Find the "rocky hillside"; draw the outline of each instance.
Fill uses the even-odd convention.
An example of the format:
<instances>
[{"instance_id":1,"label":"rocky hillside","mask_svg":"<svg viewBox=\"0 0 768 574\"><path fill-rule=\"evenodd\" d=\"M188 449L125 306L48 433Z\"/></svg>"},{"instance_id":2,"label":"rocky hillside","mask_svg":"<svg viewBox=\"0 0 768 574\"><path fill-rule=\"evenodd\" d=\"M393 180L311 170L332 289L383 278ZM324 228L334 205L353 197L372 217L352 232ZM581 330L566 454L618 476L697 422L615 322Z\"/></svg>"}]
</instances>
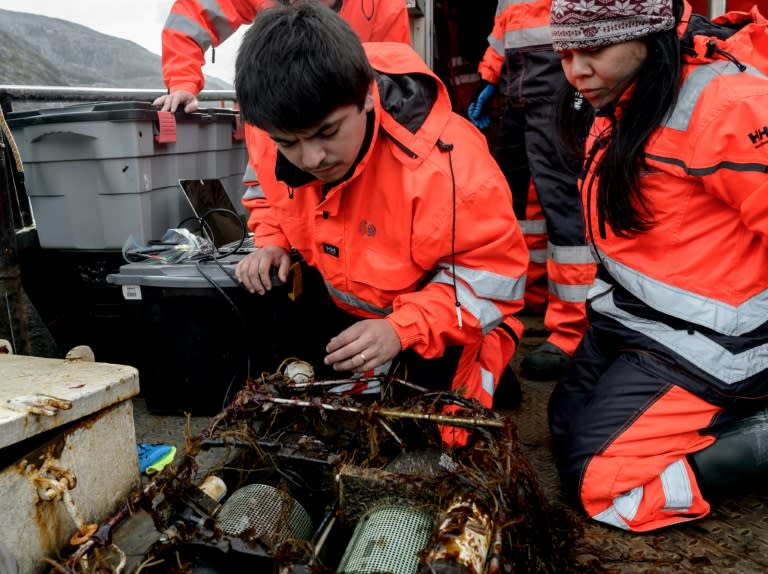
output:
<instances>
[{"instance_id":1,"label":"rocky hillside","mask_svg":"<svg viewBox=\"0 0 768 574\"><path fill-rule=\"evenodd\" d=\"M103 34L81 25L54 18L0 9L0 85L36 85L152 89L164 89L159 56L130 41ZM212 89L232 89L231 85L219 79L206 77L206 87Z\"/></svg>"}]
</instances>

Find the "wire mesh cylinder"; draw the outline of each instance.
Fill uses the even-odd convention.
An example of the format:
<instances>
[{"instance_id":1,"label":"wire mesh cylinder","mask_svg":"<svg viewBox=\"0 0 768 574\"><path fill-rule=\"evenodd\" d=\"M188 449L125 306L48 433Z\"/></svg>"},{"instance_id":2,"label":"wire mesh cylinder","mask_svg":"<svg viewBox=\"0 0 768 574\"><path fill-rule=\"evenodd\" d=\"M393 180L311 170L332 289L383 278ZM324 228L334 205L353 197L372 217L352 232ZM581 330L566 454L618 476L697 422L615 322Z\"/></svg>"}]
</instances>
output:
<instances>
[{"instance_id":1,"label":"wire mesh cylinder","mask_svg":"<svg viewBox=\"0 0 768 574\"><path fill-rule=\"evenodd\" d=\"M432 515L427 511L406 506L381 506L365 514L357 524L337 570L341 573L352 574L370 574L384 572L395 574L416 574L419 566L419 552L424 549L429 539L433 525Z\"/></svg>"},{"instance_id":2,"label":"wire mesh cylinder","mask_svg":"<svg viewBox=\"0 0 768 574\"><path fill-rule=\"evenodd\" d=\"M272 544L278 544L288 539L309 540L313 533L313 524L308 512L294 499L284 492L265 484L252 484L243 487L234 492L222 506L217 516L217 524L226 535L242 537L246 533L248 539L259 539Z\"/></svg>"}]
</instances>

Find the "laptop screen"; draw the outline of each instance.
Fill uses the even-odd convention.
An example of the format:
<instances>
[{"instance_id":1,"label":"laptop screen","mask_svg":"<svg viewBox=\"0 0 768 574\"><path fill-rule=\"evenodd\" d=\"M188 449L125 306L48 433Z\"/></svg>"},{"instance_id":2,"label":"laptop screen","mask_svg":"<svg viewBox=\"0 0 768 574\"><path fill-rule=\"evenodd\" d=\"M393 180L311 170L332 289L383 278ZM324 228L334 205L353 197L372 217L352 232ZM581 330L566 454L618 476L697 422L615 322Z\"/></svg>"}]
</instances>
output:
<instances>
[{"instance_id":1,"label":"laptop screen","mask_svg":"<svg viewBox=\"0 0 768 574\"><path fill-rule=\"evenodd\" d=\"M181 179L179 184L196 217L201 218L205 217L205 224L215 246L219 248L238 242L243 235L243 227L240 223L240 217L224 187L219 179ZM217 212L208 213L214 209L226 209L232 213ZM246 227L246 236L249 235Z\"/></svg>"}]
</instances>

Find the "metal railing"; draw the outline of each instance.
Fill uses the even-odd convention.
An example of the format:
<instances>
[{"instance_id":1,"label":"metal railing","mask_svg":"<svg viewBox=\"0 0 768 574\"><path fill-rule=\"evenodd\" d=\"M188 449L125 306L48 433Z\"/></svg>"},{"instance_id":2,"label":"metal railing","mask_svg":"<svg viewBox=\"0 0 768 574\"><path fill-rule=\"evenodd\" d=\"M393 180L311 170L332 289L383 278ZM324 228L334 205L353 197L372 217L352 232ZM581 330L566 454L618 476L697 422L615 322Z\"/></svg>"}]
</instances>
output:
<instances>
[{"instance_id":1,"label":"metal railing","mask_svg":"<svg viewBox=\"0 0 768 574\"><path fill-rule=\"evenodd\" d=\"M5 85L0 85L0 99L46 101L95 101L152 100L168 92L164 89L95 88L83 87L48 86ZM201 101L234 101L236 97L234 90L204 90L196 97Z\"/></svg>"}]
</instances>

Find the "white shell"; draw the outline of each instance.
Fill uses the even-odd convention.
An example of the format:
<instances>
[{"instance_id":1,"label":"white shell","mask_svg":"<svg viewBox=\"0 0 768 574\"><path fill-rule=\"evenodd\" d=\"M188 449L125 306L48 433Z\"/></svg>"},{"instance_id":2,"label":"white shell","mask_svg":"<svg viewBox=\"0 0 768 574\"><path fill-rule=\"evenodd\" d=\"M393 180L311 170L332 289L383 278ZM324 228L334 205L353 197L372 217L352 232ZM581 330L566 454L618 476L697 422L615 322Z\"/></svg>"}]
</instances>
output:
<instances>
[{"instance_id":1,"label":"white shell","mask_svg":"<svg viewBox=\"0 0 768 574\"><path fill-rule=\"evenodd\" d=\"M314 369L310 364L304 361L297 360L289 363L285 368L283 372L285 378L295 383L308 383L314 381Z\"/></svg>"}]
</instances>

